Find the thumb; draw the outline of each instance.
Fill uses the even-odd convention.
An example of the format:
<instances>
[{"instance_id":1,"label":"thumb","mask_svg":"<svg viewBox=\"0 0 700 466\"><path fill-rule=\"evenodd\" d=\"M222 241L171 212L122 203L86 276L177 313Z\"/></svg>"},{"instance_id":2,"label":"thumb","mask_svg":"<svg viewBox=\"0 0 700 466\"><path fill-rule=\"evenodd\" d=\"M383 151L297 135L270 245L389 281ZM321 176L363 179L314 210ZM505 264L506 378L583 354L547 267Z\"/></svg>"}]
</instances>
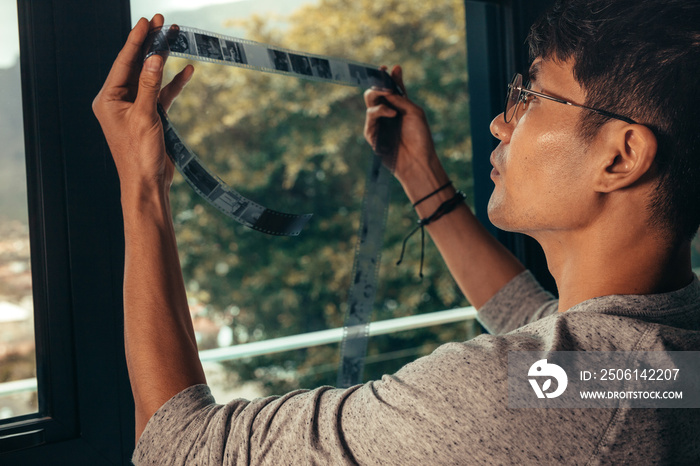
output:
<instances>
[{"instance_id":1,"label":"thumb","mask_svg":"<svg viewBox=\"0 0 700 466\"><path fill-rule=\"evenodd\" d=\"M155 109L156 103L160 92L163 75L163 66L164 62L161 56L154 54L145 61L140 74L138 90L135 105L142 108L143 110L150 109Z\"/></svg>"}]
</instances>

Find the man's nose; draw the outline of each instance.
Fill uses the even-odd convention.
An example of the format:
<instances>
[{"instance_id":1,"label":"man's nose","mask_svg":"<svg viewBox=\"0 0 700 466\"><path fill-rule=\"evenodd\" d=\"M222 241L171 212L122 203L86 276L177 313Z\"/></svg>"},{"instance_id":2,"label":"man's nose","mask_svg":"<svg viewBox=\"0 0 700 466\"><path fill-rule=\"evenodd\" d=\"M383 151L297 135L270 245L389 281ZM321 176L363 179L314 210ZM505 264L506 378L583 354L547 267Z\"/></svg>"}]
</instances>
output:
<instances>
[{"instance_id":1,"label":"man's nose","mask_svg":"<svg viewBox=\"0 0 700 466\"><path fill-rule=\"evenodd\" d=\"M504 119L503 112L495 117L492 121L490 125L490 130L492 135L498 139L506 143L509 142L513 127L514 123L512 120L511 123L506 123Z\"/></svg>"}]
</instances>

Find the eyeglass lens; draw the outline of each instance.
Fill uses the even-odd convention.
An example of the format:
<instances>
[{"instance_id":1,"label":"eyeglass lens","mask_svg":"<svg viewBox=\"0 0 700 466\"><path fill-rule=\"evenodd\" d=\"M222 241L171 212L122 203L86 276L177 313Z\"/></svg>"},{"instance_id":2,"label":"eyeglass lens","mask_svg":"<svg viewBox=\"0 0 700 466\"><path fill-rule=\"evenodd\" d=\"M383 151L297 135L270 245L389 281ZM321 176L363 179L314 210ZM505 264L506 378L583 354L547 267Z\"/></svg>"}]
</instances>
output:
<instances>
[{"instance_id":1,"label":"eyeglass lens","mask_svg":"<svg viewBox=\"0 0 700 466\"><path fill-rule=\"evenodd\" d=\"M519 73L514 76L512 81L509 85L504 114L504 119L506 123L509 123L513 118L517 109L517 104L520 98L521 91L522 85L522 75Z\"/></svg>"}]
</instances>

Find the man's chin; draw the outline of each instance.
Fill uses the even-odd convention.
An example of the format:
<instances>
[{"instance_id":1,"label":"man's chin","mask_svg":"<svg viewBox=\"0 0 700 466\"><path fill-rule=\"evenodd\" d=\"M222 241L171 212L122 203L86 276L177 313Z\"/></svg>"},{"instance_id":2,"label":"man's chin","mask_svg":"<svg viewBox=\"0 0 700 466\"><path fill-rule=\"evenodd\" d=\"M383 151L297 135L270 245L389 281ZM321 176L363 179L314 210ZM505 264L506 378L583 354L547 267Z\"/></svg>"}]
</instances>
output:
<instances>
[{"instance_id":1,"label":"man's chin","mask_svg":"<svg viewBox=\"0 0 700 466\"><path fill-rule=\"evenodd\" d=\"M533 230L527 228L522 222L518 222L507 216L503 215L498 215L498 210L494 210L493 213L490 208L487 215L492 224L500 230L512 233L519 233L530 237L539 242L538 238L535 235Z\"/></svg>"},{"instance_id":2,"label":"man's chin","mask_svg":"<svg viewBox=\"0 0 700 466\"><path fill-rule=\"evenodd\" d=\"M499 229L504 231L511 232L518 232L517 228L514 227L506 222L501 221L498 219L495 220L490 217L488 218L492 221L490 222Z\"/></svg>"},{"instance_id":3,"label":"man's chin","mask_svg":"<svg viewBox=\"0 0 700 466\"><path fill-rule=\"evenodd\" d=\"M516 231L513 227L512 222L508 222L508 217L506 214L504 206L500 203L496 201L492 195L489 201L487 209L488 218L493 225L502 230L512 232Z\"/></svg>"},{"instance_id":4,"label":"man's chin","mask_svg":"<svg viewBox=\"0 0 700 466\"><path fill-rule=\"evenodd\" d=\"M493 202L493 198L489 201L487 212L490 222L499 229L508 232L528 234L526 225L523 225L521 216L514 215L502 204Z\"/></svg>"}]
</instances>

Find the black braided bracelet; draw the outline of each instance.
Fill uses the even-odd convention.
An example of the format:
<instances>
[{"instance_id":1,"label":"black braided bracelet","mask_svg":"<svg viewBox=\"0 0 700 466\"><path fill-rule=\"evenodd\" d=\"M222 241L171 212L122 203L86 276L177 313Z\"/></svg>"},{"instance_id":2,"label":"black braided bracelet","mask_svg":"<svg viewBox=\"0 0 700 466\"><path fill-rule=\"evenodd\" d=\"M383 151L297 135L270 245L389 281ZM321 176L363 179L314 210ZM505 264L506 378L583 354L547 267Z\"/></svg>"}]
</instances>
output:
<instances>
[{"instance_id":1,"label":"black braided bracelet","mask_svg":"<svg viewBox=\"0 0 700 466\"><path fill-rule=\"evenodd\" d=\"M423 219L418 220L418 226L406 236L403 242L400 258L395 265L399 265L402 261L404 256L407 241L414 233L420 229L421 233L421 257L419 273L420 278L423 278L422 270L424 261L424 227L435 221L454 210L457 206L463 202L466 197L464 193L458 190L453 197L443 202L436 210L433 214Z\"/></svg>"},{"instance_id":2,"label":"black braided bracelet","mask_svg":"<svg viewBox=\"0 0 700 466\"><path fill-rule=\"evenodd\" d=\"M414 208L418 205L436 194L452 185L452 181L448 181L447 183L441 186L434 191L415 202L413 205Z\"/></svg>"}]
</instances>

